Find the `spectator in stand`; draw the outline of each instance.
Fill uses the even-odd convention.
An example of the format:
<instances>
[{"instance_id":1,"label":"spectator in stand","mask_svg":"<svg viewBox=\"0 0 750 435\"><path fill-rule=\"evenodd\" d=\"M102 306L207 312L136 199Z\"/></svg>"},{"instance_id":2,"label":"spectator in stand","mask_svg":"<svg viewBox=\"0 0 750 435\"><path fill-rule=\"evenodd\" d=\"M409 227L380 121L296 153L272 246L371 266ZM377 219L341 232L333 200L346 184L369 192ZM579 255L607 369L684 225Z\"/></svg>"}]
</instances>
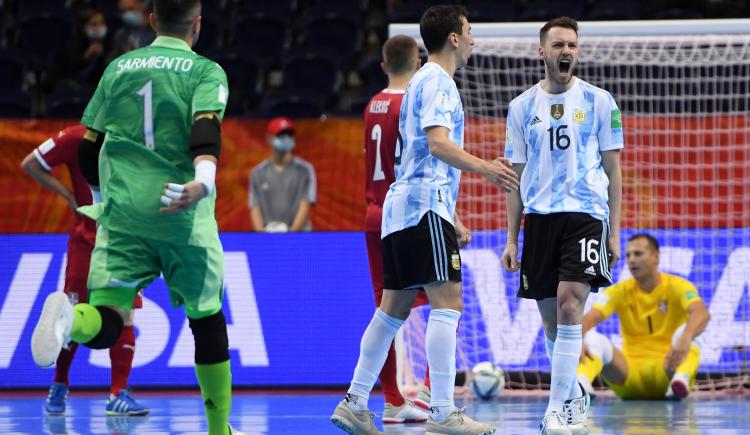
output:
<instances>
[{"instance_id":1,"label":"spectator in stand","mask_svg":"<svg viewBox=\"0 0 750 435\"><path fill-rule=\"evenodd\" d=\"M50 74L47 79L45 87L50 90L57 86L75 87L81 85L96 86L107 64L105 55L109 50L111 45L108 36L108 27L104 15L96 9L88 7L79 11L76 16L76 22L73 34L64 51L57 54Z\"/></svg>"},{"instance_id":2,"label":"spectator in stand","mask_svg":"<svg viewBox=\"0 0 750 435\"><path fill-rule=\"evenodd\" d=\"M123 26L115 32L112 42L112 47L107 56L107 64L121 55L132 50L151 44L155 38L155 34L148 21L148 13L151 9L151 4L146 5L143 0L119 0L118 7L120 11Z\"/></svg>"},{"instance_id":3,"label":"spectator in stand","mask_svg":"<svg viewBox=\"0 0 750 435\"><path fill-rule=\"evenodd\" d=\"M310 210L315 203L317 186L314 168L310 163L292 154L295 143L294 127L290 119L284 118L273 118L267 128L266 139L272 150L271 156L252 169L249 184L249 204L253 230L269 232L311 231Z\"/></svg>"}]
</instances>

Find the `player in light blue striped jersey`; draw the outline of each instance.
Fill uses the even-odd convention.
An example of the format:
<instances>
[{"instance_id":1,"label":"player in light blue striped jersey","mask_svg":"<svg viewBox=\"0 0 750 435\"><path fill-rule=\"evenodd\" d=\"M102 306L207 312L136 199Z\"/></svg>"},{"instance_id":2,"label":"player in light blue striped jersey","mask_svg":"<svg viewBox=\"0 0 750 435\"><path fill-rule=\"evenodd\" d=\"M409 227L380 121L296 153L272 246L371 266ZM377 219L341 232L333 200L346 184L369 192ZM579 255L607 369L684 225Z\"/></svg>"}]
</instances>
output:
<instances>
[{"instance_id":1,"label":"player in light blue striped jersey","mask_svg":"<svg viewBox=\"0 0 750 435\"><path fill-rule=\"evenodd\" d=\"M620 219L621 185L620 152L624 142L620 112L612 95L574 76L579 54L577 21L562 16L546 23L540 31L539 55L545 66L545 78L512 101L508 111L505 156L510 159L521 181L520 192L507 195L508 238L502 261L507 271L521 270L519 297L537 300L545 331L547 352L551 363L551 384L549 405L541 424L541 432L552 434L585 433L589 400L576 381L575 374L582 343L582 318L588 293L611 284L610 268L620 257ZM522 213L525 213L524 242L521 264L517 260L519 231Z\"/></svg>"},{"instance_id":2,"label":"player in light blue striped jersey","mask_svg":"<svg viewBox=\"0 0 750 435\"><path fill-rule=\"evenodd\" d=\"M340 402L331 418L334 424L351 434L379 434L373 423L367 405L370 392L385 361L390 344L409 313L419 288L425 289L432 307L427 325L425 345L431 380L431 411L427 423L427 433L487 434L495 432L494 426L472 420L455 407L453 399L455 374L456 331L462 309L461 264L459 249L469 242L470 234L456 217L456 206L461 170L478 172L496 186L509 190L517 189L518 179L505 157L488 162L463 151L464 115L461 100L453 78L455 70L466 65L474 42L465 10L459 6L431 6L420 19L420 32L428 53L428 61L411 79L402 101L395 164L396 181L391 185L384 202L382 215L383 277L384 287L382 300L362 338L359 358L347 396Z\"/></svg>"},{"instance_id":3,"label":"player in light blue striped jersey","mask_svg":"<svg viewBox=\"0 0 750 435\"><path fill-rule=\"evenodd\" d=\"M427 62L411 79L401 107L399 122L400 139L397 143L395 173L396 181L391 185L383 206L382 237L400 230L417 225L424 214L431 210L447 222L453 222L461 171L431 154L426 130L435 127L445 127L448 138L462 150L464 146L464 113L461 99L452 76L435 62Z\"/></svg>"}]
</instances>

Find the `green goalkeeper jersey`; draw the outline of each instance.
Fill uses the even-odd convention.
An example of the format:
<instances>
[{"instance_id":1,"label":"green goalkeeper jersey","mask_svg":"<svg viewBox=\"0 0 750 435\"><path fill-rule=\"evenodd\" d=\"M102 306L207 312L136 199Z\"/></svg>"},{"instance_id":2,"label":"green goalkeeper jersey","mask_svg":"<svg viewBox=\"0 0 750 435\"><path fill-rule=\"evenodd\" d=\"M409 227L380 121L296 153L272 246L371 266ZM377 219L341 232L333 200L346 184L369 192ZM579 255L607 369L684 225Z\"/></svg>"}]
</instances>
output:
<instances>
[{"instance_id":1,"label":"green goalkeeper jersey","mask_svg":"<svg viewBox=\"0 0 750 435\"><path fill-rule=\"evenodd\" d=\"M193 159L189 151L189 138L195 113L216 112L223 117L228 95L226 74L218 64L193 52L183 40L159 35L151 45L127 53L114 60L106 69L83 115L82 123L92 130L106 133L99 159L99 171L102 203L82 210L108 229L153 239L202 245L218 230L214 213L216 190L190 210L177 213L162 213L160 199L166 182L184 184L194 179Z\"/></svg>"}]
</instances>

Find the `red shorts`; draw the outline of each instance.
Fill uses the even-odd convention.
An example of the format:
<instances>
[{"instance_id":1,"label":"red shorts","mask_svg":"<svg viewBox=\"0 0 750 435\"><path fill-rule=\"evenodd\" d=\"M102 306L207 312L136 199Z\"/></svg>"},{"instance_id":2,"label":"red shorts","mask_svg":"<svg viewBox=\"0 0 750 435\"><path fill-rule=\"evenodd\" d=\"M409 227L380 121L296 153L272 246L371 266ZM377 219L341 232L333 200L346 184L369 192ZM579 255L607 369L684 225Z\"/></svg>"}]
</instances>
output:
<instances>
[{"instance_id":1,"label":"red shorts","mask_svg":"<svg viewBox=\"0 0 750 435\"><path fill-rule=\"evenodd\" d=\"M89 270L91 256L93 248L88 242L81 238L72 235L69 239L67 253L67 262L65 274L64 292L69 296L73 304L87 302L88 300L88 292L87 281ZM142 299L140 291L136 296L131 308L142 308Z\"/></svg>"},{"instance_id":2,"label":"red shorts","mask_svg":"<svg viewBox=\"0 0 750 435\"><path fill-rule=\"evenodd\" d=\"M365 232L367 249L371 275L375 297L376 306L380 307L383 291L383 282L384 278L383 271L382 240L381 242L381 232ZM414 302L411 308L430 304L424 289L420 289Z\"/></svg>"}]
</instances>

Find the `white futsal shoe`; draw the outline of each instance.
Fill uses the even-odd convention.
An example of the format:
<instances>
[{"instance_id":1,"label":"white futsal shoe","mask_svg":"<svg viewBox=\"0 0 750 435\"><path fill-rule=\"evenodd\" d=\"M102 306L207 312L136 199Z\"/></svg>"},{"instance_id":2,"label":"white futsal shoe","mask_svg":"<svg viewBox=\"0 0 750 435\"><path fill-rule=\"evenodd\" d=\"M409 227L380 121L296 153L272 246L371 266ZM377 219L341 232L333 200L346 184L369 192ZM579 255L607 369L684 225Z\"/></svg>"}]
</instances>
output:
<instances>
[{"instance_id":1,"label":"white futsal shoe","mask_svg":"<svg viewBox=\"0 0 750 435\"><path fill-rule=\"evenodd\" d=\"M423 423L426 422L428 418L427 414L412 403L406 400L401 406L396 407L389 403L385 404L382 420L383 424Z\"/></svg>"},{"instance_id":2,"label":"white futsal shoe","mask_svg":"<svg viewBox=\"0 0 750 435\"><path fill-rule=\"evenodd\" d=\"M62 292L52 292L46 299L39 319L32 335L31 341L32 355L36 364L41 367L50 367L55 363L63 346L70 342L70 334L74 316L73 308L67 295Z\"/></svg>"},{"instance_id":3,"label":"white futsal shoe","mask_svg":"<svg viewBox=\"0 0 750 435\"><path fill-rule=\"evenodd\" d=\"M434 420L431 416L428 420L426 428L426 435L436 435L440 434L449 435L484 435L493 434L496 429L494 426L476 421L465 415L463 408L455 408L445 420L439 422Z\"/></svg>"},{"instance_id":4,"label":"white futsal shoe","mask_svg":"<svg viewBox=\"0 0 750 435\"><path fill-rule=\"evenodd\" d=\"M367 410L357 411L353 411L347 404L347 398L344 398L337 406L331 418L332 423L344 431L352 435L371 435L382 434L375 425L372 419L373 414Z\"/></svg>"},{"instance_id":5,"label":"white futsal shoe","mask_svg":"<svg viewBox=\"0 0 750 435\"><path fill-rule=\"evenodd\" d=\"M591 399L586 389L581 384L581 389L583 394L580 398L572 399L565 402L564 407L564 412L566 413L568 428L572 435L583 435L588 433L587 422L588 414L590 409Z\"/></svg>"},{"instance_id":6,"label":"white futsal shoe","mask_svg":"<svg viewBox=\"0 0 750 435\"><path fill-rule=\"evenodd\" d=\"M540 431L541 435L572 435L567 423L567 415L565 411L553 411L544 417L540 423Z\"/></svg>"}]
</instances>

